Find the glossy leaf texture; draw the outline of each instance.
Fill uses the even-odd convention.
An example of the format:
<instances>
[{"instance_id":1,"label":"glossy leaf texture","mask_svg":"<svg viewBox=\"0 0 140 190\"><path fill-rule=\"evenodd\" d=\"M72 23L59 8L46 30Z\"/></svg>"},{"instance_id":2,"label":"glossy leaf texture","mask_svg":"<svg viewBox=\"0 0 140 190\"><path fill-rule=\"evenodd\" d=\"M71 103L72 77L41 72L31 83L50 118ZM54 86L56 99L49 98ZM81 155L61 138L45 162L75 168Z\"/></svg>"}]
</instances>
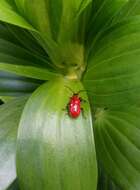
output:
<instances>
[{"instance_id":1,"label":"glossy leaf texture","mask_svg":"<svg viewBox=\"0 0 140 190\"><path fill-rule=\"evenodd\" d=\"M126 4L122 8L116 15L112 21L112 25L113 24L122 20L124 20L131 17L135 16L140 15L140 4L139 0L128 0Z\"/></svg>"},{"instance_id":2,"label":"glossy leaf texture","mask_svg":"<svg viewBox=\"0 0 140 190\"><path fill-rule=\"evenodd\" d=\"M17 32L20 32L20 29L18 29L12 26L5 26L1 24L0 41L0 70L4 71L8 71L19 75L31 78L34 78L42 80L49 80L59 75L51 66L50 60L48 59L47 54L43 56L41 51L39 55L32 51L31 51L25 47L22 47L22 43L21 45L20 42L23 41L23 37L21 38L19 34L18 39L17 38ZM26 32L27 39L30 38L30 34ZM39 49L40 47L41 46L37 46L35 42L35 44ZM4 34L5 31L8 32ZM12 36L14 40L10 40L12 39ZM29 41L30 42L25 45L27 45L31 42ZM21 32L24 34L24 31ZM23 42L26 43L26 41ZM42 50L43 52L42 48L40 51Z\"/></svg>"},{"instance_id":3,"label":"glossy leaf texture","mask_svg":"<svg viewBox=\"0 0 140 190\"><path fill-rule=\"evenodd\" d=\"M33 0L31 4L28 0L21 1L19 0L15 0L17 7L21 14L29 20L29 21L40 34L38 38L38 33L34 34L46 50L51 58L54 64L61 68L67 68L67 66L78 67L84 64L84 46L86 35L86 27L88 23L89 18L89 14L91 10L91 0L66 0L68 1L60 0L40 0L39 6L37 0Z\"/></svg>"},{"instance_id":4,"label":"glossy leaf texture","mask_svg":"<svg viewBox=\"0 0 140 190\"><path fill-rule=\"evenodd\" d=\"M40 59L43 58L47 60L48 60L48 58L47 54L43 48L41 47L37 41L30 32L30 31L27 30L19 27L17 26L11 25L4 23L0 25L0 27L3 29L0 31L0 35L4 35L3 34L1 34L6 32L5 39L6 37L6 40L9 36L9 38L8 40L12 42L16 43L22 47L23 47L27 50L31 52L30 53L34 54L34 57L36 54L36 57L40 57ZM44 63L47 64L47 61ZM13 40L14 38L14 42ZM3 31L4 29L4 32Z\"/></svg>"},{"instance_id":5,"label":"glossy leaf texture","mask_svg":"<svg viewBox=\"0 0 140 190\"><path fill-rule=\"evenodd\" d=\"M31 24L26 21L26 19L21 16L18 12L17 8L16 8L14 0L1 0L0 3L0 19L1 21L16 25L30 30L35 30L31 25Z\"/></svg>"},{"instance_id":6,"label":"glossy leaf texture","mask_svg":"<svg viewBox=\"0 0 140 190\"><path fill-rule=\"evenodd\" d=\"M52 66L49 59L47 54L44 50L39 44L29 31L19 27L0 22L0 39L10 43L15 46L13 46L13 53L15 49L15 52L20 53L18 52L20 51L16 48L19 47L21 51L20 52L23 51L23 52L18 55L15 53L17 57L23 58L32 62L36 65L44 68L43 66L47 67L46 68L51 70L52 69L51 66ZM2 52L4 51L2 48ZM17 44L17 47L14 47L16 46ZM26 55L25 53L26 51Z\"/></svg>"},{"instance_id":7,"label":"glossy leaf texture","mask_svg":"<svg viewBox=\"0 0 140 190\"><path fill-rule=\"evenodd\" d=\"M57 80L44 84L35 91L27 103L23 112L18 132L17 153L17 173L21 190L36 190L41 189L48 190L46 189L57 190L71 190L75 189L80 190L96 190L97 182L97 170L95 149L91 115L87 96L85 92L80 93L80 97L87 101L83 105L83 116L82 114L76 119L71 118L68 114L67 105L69 102L70 98L73 94L70 89L71 88L75 93L84 88L79 81L70 80L59 78Z\"/></svg>"},{"instance_id":8,"label":"glossy leaf texture","mask_svg":"<svg viewBox=\"0 0 140 190\"><path fill-rule=\"evenodd\" d=\"M25 104L27 98L19 98L10 101L0 106L0 190L4 190L8 188L13 181L15 180L16 176L15 156L16 152L16 147L17 131L21 113Z\"/></svg>"},{"instance_id":9,"label":"glossy leaf texture","mask_svg":"<svg viewBox=\"0 0 140 190\"><path fill-rule=\"evenodd\" d=\"M99 110L96 114L96 119L94 127L95 131L96 147L98 158L103 167L107 173L118 185L120 189L127 190L139 190L140 184L140 141L139 142L140 136L140 131L139 127L140 119L140 109L134 107L126 110L120 111L113 111Z\"/></svg>"},{"instance_id":10,"label":"glossy leaf texture","mask_svg":"<svg viewBox=\"0 0 140 190\"><path fill-rule=\"evenodd\" d=\"M47 35L55 40L64 41L72 38L77 36L73 36L73 32L71 32L77 28L70 28L75 25L74 21L76 21L75 17L77 18L82 11L87 7L90 2L91 4L91 0L87 0L81 1L82 0L74 1L76 0L71 1L69 0L65 1L61 0L52 1L46 0L41 0L39 5L38 7L38 2L37 0L33 0L32 3L31 3L26 0L23 1L19 0L15 0L18 9L21 13L21 14L26 16L34 26L38 30L42 32L45 36Z\"/></svg>"},{"instance_id":11,"label":"glossy leaf texture","mask_svg":"<svg viewBox=\"0 0 140 190\"><path fill-rule=\"evenodd\" d=\"M5 190L19 190L19 188L17 180L16 180L8 187L9 188Z\"/></svg>"},{"instance_id":12,"label":"glossy leaf texture","mask_svg":"<svg viewBox=\"0 0 140 190\"><path fill-rule=\"evenodd\" d=\"M87 52L91 51L90 50L93 46L95 42L99 37L103 30L104 31L112 22L112 21L117 14L119 14L122 9L128 2L128 0L115 0L117 1L111 0L93 0L92 2L92 6L89 24L88 24L87 28L86 45Z\"/></svg>"},{"instance_id":13,"label":"glossy leaf texture","mask_svg":"<svg viewBox=\"0 0 140 190\"><path fill-rule=\"evenodd\" d=\"M44 82L40 80L38 80L32 79L15 75L8 72L1 72L0 70L0 96L5 97L16 97L20 96L29 95L39 86Z\"/></svg>"},{"instance_id":14,"label":"glossy leaf texture","mask_svg":"<svg viewBox=\"0 0 140 190\"><path fill-rule=\"evenodd\" d=\"M98 163L99 173L98 182L98 186L97 190L123 190L119 188L121 187L118 187L118 184L117 186L111 178L112 177L108 175L105 171L104 169L103 171L103 166L102 168L100 163Z\"/></svg>"},{"instance_id":15,"label":"glossy leaf texture","mask_svg":"<svg viewBox=\"0 0 140 190\"><path fill-rule=\"evenodd\" d=\"M94 51L92 51L88 61L89 65L88 66L86 74L85 72L84 82L86 89L90 92L91 100L95 106L100 107L108 107L112 108L117 107L124 105L136 103L140 100L139 91L140 93L140 72L139 74L140 66L140 61L139 63L140 57L140 15L121 22L116 24L104 31L104 32L94 47Z\"/></svg>"}]
</instances>

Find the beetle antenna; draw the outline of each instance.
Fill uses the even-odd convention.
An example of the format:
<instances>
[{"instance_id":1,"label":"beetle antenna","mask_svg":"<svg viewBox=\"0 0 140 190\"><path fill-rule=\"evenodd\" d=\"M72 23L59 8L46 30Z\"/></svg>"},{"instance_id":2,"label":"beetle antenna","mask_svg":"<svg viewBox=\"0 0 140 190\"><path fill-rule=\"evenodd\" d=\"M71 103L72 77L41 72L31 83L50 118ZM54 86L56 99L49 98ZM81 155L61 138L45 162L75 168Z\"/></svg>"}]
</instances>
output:
<instances>
[{"instance_id":1,"label":"beetle antenna","mask_svg":"<svg viewBox=\"0 0 140 190\"><path fill-rule=\"evenodd\" d=\"M78 93L78 94L83 92L94 93L88 90L80 90Z\"/></svg>"},{"instance_id":2,"label":"beetle antenna","mask_svg":"<svg viewBox=\"0 0 140 190\"><path fill-rule=\"evenodd\" d=\"M80 90L76 93L68 86L65 86L66 88L70 90L73 94L77 94L84 92L93 93L92 91L86 90Z\"/></svg>"},{"instance_id":3,"label":"beetle antenna","mask_svg":"<svg viewBox=\"0 0 140 190\"><path fill-rule=\"evenodd\" d=\"M73 94L75 93L69 86L65 86L66 88L70 90Z\"/></svg>"},{"instance_id":4,"label":"beetle antenna","mask_svg":"<svg viewBox=\"0 0 140 190\"><path fill-rule=\"evenodd\" d=\"M82 92L86 92L86 90L80 90L79 89L78 94Z\"/></svg>"}]
</instances>

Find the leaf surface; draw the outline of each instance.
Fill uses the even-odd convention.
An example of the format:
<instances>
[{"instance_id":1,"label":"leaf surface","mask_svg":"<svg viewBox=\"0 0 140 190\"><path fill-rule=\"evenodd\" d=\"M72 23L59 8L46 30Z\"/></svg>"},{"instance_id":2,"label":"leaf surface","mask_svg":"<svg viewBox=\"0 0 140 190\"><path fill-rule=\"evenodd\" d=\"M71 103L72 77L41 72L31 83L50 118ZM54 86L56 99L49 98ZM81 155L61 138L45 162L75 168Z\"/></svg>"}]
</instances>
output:
<instances>
[{"instance_id":1,"label":"leaf surface","mask_svg":"<svg viewBox=\"0 0 140 190\"><path fill-rule=\"evenodd\" d=\"M19 190L18 184L16 179L6 190Z\"/></svg>"},{"instance_id":2,"label":"leaf surface","mask_svg":"<svg viewBox=\"0 0 140 190\"><path fill-rule=\"evenodd\" d=\"M109 26L114 18L120 11L128 1L129 0L115 0L117 1L111 0L93 0L92 3L92 9L90 17L90 19L89 23L87 27L88 28L87 33L87 46L88 52L92 48L96 40L98 39L102 32L103 31Z\"/></svg>"},{"instance_id":3,"label":"leaf surface","mask_svg":"<svg viewBox=\"0 0 140 190\"><path fill-rule=\"evenodd\" d=\"M43 81L27 78L19 76L6 72L4 72L0 71L0 96L4 97L1 99L6 99L8 98L22 96L31 94L37 87L43 83Z\"/></svg>"},{"instance_id":4,"label":"leaf surface","mask_svg":"<svg viewBox=\"0 0 140 190\"><path fill-rule=\"evenodd\" d=\"M11 101L0 106L0 190L4 190L8 188L11 183L15 180L16 176L15 158L16 148L17 131L20 118L24 105L26 101L26 98L18 98L20 99L11 100Z\"/></svg>"},{"instance_id":5,"label":"leaf surface","mask_svg":"<svg viewBox=\"0 0 140 190\"><path fill-rule=\"evenodd\" d=\"M18 13L17 9L13 0L11 1L5 0L1 0L0 3L0 19L1 21L16 25L30 30L34 30L34 29L22 16Z\"/></svg>"},{"instance_id":6,"label":"leaf surface","mask_svg":"<svg viewBox=\"0 0 140 190\"><path fill-rule=\"evenodd\" d=\"M75 189L80 190L96 190L97 180L97 171L95 150L93 133L92 124L89 105L86 93L81 93L81 98L85 99L87 103L83 105L85 118L82 114L77 119L73 119L67 114L68 110L66 108L69 102L69 98L72 94L69 88L71 88L76 92L83 89L82 84L78 81L70 81L62 79L58 79L56 80L45 84L35 91L31 98L28 102L23 113L18 134L17 155L17 171L21 190L36 190L40 189L63 190L71 190Z\"/></svg>"},{"instance_id":7,"label":"leaf surface","mask_svg":"<svg viewBox=\"0 0 140 190\"><path fill-rule=\"evenodd\" d=\"M75 66L84 65L84 45L86 37L86 27L88 23L90 10L91 0L66 0L68 1L60 0L40 0L39 5L37 0L33 0L31 4L28 0L21 1L16 0L17 7L21 14L25 16L34 27L38 32L39 30L40 35L32 33L48 53L53 63L59 67Z\"/></svg>"},{"instance_id":8,"label":"leaf surface","mask_svg":"<svg viewBox=\"0 0 140 190\"><path fill-rule=\"evenodd\" d=\"M98 158L105 170L119 186L121 189L134 190L138 190L140 186L140 143L139 138L140 140L140 131L139 127L140 119L140 109L135 107L120 111L111 111L99 110L96 114L96 119L94 129L95 129L95 133L97 152Z\"/></svg>"},{"instance_id":9,"label":"leaf surface","mask_svg":"<svg viewBox=\"0 0 140 190\"><path fill-rule=\"evenodd\" d=\"M118 185L117 186L111 178L112 177L108 175L105 171L104 169L103 171L103 166L102 168L100 163L98 163L99 165L98 164L99 169L99 173L98 184L98 188L96 189L101 190L123 190L119 188Z\"/></svg>"},{"instance_id":10,"label":"leaf surface","mask_svg":"<svg viewBox=\"0 0 140 190\"><path fill-rule=\"evenodd\" d=\"M140 98L139 94L140 90L140 72L139 74L140 66L140 33L140 17L138 16L119 23L106 30L95 45L94 53L92 51L88 61L89 63L87 70L85 74L84 81L85 86L90 93L91 97L93 103L99 107L110 107L110 108L119 106L124 105L136 103Z\"/></svg>"},{"instance_id":11,"label":"leaf surface","mask_svg":"<svg viewBox=\"0 0 140 190\"><path fill-rule=\"evenodd\" d=\"M19 75L31 78L34 78L42 80L48 80L53 78L59 75L59 74L54 71L53 70L49 64L47 59L43 58L40 57L42 56L37 56L37 55L31 52L31 53L25 49L16 44L0 38L0 70L12 72Z\"/></svg>"},{"instance_id":12,"label":"leaf surface","mask_svg":"<svg viewBox=\"0 0 140 190\"><path fill-rule=\"evenodd\" d=\"M122 8L116 15L112 21L112 25L113 24L120 21L124 19L124 20L134 16L140 15L140 1L138 0L128 0L126 4Z\"/></svg>"}]
</instances>

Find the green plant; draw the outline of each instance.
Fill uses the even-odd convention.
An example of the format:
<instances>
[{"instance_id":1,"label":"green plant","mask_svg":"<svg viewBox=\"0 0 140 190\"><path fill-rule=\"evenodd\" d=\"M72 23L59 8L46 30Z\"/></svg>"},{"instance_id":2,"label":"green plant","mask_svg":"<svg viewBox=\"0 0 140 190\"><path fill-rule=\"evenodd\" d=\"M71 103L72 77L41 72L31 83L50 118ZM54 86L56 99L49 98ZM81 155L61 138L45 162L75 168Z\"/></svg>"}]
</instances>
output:
<instances>
[{"instance_id":1,"label":"green plant","mask_svg":"<svg viewBox=\"0 0 140 190\"><path fill-rule=\"evenodd\" d=\"M140 190L140 109L139 105L140 97L140 0L63 0L0 0L0 94L1 98L5 103L0 106L0 190L52 190ZM69 89L75 92L82 90L80 97L87 101L82 103L83 110L78 118L74 119L69 116L67 108L72 93Z\"/></svg>"}]
</instances>

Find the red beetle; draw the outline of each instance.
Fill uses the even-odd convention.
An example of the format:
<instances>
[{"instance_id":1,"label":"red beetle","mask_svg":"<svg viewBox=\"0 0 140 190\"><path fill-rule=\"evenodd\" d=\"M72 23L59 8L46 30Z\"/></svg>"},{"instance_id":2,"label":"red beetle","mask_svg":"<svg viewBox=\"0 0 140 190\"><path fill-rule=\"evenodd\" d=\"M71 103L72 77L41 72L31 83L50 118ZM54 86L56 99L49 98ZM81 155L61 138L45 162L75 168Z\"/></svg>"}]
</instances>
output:
<instances>
[{"instance_id":1,"label":"red beetle","mask_svg":"<svg viewBox=\"0 0 140 190\"><path fill-rule=\"evenodd\" d=\"M82 109L81 107L81 103L82 99L79 97L79 93L75 94L70 98L70 100L68 106L69 115L73 118L75 118L79 117L80 114Z\"/></svg>"},{"instance_id":2,"label":"red beetle","mask_svg":"<svg viewBox=\"0 0 140 190\"><path fill-rule=\"evenodd\" d=\"M80 114L83 109L81 106L81 102L86 102L86 101L82 99L79 95L81 92L85 92L85 90L81 90L76 93L74 93L72 89L70 87L66 86L73 94L73 96L71 97L69 102L67 106L69 116L73 118L75 118L79 117Z\"/></svg>"}]
</instances>

